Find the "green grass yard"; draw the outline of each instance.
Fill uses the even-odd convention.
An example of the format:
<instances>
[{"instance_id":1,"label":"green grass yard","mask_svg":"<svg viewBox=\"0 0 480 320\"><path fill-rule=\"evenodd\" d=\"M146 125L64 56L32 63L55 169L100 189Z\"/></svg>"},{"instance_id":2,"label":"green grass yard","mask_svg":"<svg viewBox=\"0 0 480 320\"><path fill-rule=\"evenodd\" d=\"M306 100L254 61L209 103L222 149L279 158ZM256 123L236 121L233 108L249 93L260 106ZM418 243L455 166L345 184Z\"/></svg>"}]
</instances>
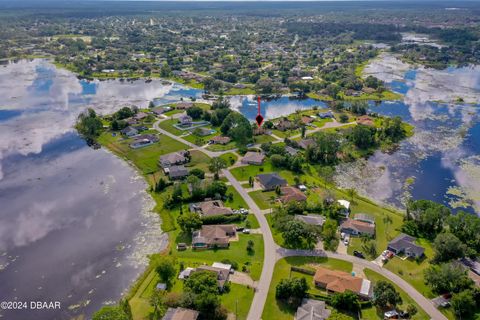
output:
<instances>
[{"instance_id":1,"label":"green grass yard","mask_svg":"<svg viewBox=\"0 0 480 320\"><path fill-rule=\"evenodd\" d=\"M275 297L275 289L280 280L291 277L305 277L310 287L309 294L322 294L324 291L314 288L313 277L305 274L290 271L290 267L294 266L314 270L315 265L321 265L322 267L349 272L352 270L352 263L334 259L318 257L289 257L280 260L276 263L266 302L264 308L262 316L263 319L287 320L291 320L296 310L292 309L281 301L278 301Z\"/></svg>"},{"instance_id":2,"label":"green grass yard","mask_svg":"<svg viewBox=\"0 0 480 320\"><path fill-rule=\"evenodd\" d=\"M275 207L275 201L278 197L278 195L274 192L276 191L269 191L265 192L261 190L257 190L249 193L251 197L259 207L262 210L268 209L273 207L274 205Z\"/></svg>"},{"instance_id":3,"label":"green grass yard","mask_svg":"<svg viewBox=\"0 0 480 320\"><path fill-rule=\"evenodd\" d=\"M142 173L147 174L155 172L159 170L157 162L161 155L177 151L184 150L188 148L185 144L179 142L167 136L163 135L159 135L159 142L149 146L138 149L132 149L129 145L134 139L125 139L117 134L114 138L110 132L105 132L98 139L99 143L105 146L110 150L119 156L133 163Z\"/></svg>"}]
</instances>

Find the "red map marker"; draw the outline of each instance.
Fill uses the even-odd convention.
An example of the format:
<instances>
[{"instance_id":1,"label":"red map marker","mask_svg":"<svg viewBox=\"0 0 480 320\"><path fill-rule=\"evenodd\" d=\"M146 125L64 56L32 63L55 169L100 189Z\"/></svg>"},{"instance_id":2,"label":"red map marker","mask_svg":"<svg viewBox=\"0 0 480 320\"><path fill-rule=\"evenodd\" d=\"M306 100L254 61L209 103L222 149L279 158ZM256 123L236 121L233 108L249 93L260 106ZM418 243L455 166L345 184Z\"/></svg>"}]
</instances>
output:
<instances>
[{"instance_id":1,"label":"red map marker","mask_svg":"<svg viewBox=\"0 0 480 320\"><path fill-rule=\"evenodd\" d=\"M264 120L264 118L261 114L260 106L261 102L261 99L259 95L257 99L258 103L258 113L255 119L257 123L257 124L259 128L262 124Z\"/></svg>"}]
</instances>

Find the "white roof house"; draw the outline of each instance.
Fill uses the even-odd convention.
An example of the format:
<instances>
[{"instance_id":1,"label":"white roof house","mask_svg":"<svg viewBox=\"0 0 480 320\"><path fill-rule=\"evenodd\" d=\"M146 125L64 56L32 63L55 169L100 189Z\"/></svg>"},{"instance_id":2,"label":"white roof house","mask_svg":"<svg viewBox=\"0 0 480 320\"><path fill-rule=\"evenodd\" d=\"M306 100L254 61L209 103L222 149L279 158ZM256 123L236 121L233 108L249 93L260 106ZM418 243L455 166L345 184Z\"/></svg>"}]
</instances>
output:
<instances>
[{"instance_id":1,"label":"white roof house","mask_svg":"<svg viewBox=\"0 0 480 320\"><path fill-rule=\"evenodd\" d=\"M180 272L179 276L178 278L182 280L187 279L194 270L195 272L195 269L190 267L187 267L187 268Z\"/></svg>"},{"instance_id":2,"label":"white roof house","mask_svg":"<svg viewBox=\"0 0 480 320\"><path fill-rule=\"evenodd\" d=\"M221 269L225 269L230 271L232 269L232 265L228 264L226 264L218 262L214 262L212 265L212 267Z\"/></svg>"},{"instance_id":3,"label":"white roof house","mask_svg":"<svg viewBox=\"0 0 480 320\"><path fill-rule=\"evenodd\" d=\"M350 209L350 202L346 200L340 199L342 200L337 200L338 203L342 206L348 210Z\"/></svg>"}]
</instances>

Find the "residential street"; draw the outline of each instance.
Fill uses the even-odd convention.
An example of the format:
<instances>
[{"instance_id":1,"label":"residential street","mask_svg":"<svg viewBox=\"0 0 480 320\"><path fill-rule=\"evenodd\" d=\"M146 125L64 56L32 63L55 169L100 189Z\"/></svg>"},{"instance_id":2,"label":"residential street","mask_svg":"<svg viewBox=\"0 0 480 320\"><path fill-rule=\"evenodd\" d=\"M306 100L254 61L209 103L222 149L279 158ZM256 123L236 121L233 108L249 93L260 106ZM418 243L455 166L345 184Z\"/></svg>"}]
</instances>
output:
<instances>
[{"instance_id":1,"label":"residential street","mask_svg":"<svg viewBox=\"0 0 480 320\"><path fill-rule=\"evenodd\" d=\"M249 312L247 320L257 320L261 319L262 314L267 297L276 262L280 259L291 256L322 256L352 262L357 266L363 268L368 268L382 275L397 285L419 304L432 319L437 320L448 320L433 304L430 300L426 298L404 280L395 274L387 270L372 262L342 253L334 253L321 250L294 250L282 248L275 243L269 226L263 212L253 200L248 193L235 178L228 169L223 169L222 173L245 201L254 215L258 220L263 237L265 250L263 267L260 280L258 281L256 291ZM225 153L231 152L231 150L227 151L213 152L189 142L160 128L159 123L163 120L160 120L154 123L153 127L160 132L174 139L187 145L193 149L201 151L211 157L217 157Z\"/></svg>"}]
</instances>

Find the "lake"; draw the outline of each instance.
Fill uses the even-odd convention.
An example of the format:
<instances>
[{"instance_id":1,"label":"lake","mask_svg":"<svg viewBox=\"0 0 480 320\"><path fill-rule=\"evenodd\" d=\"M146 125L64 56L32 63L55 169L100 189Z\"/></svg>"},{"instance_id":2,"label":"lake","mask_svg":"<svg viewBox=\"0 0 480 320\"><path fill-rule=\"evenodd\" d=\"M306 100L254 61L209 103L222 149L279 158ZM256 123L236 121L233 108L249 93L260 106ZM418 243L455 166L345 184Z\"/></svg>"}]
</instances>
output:
<instances>
[{"instance_id":1,"label":"lake","mask_svg":"<svg viewBox=\"0 0 480 320\"><path fill-rule=\"evenodd\" d=\"M115 303L147 265L147 254L163 250L169 238L161 232L159 216L151 212L154 202L145 191L147 185L137 173L122 160L102 149L94 150L86 146L72 128L78 114L89 105L101 113L109 113L125 105L146 106L151 99L164 97L165 102L177 100L177 92L183 88L175 85L162 85L158 82L80 81L72 73L57 69L45 60L15 62L0 68L0 301L61 301L61 311L32 311L1 312L0 317L7 319L67 319L80 314L90 315L104 303Z\"/></svg>"}]
</instances>

